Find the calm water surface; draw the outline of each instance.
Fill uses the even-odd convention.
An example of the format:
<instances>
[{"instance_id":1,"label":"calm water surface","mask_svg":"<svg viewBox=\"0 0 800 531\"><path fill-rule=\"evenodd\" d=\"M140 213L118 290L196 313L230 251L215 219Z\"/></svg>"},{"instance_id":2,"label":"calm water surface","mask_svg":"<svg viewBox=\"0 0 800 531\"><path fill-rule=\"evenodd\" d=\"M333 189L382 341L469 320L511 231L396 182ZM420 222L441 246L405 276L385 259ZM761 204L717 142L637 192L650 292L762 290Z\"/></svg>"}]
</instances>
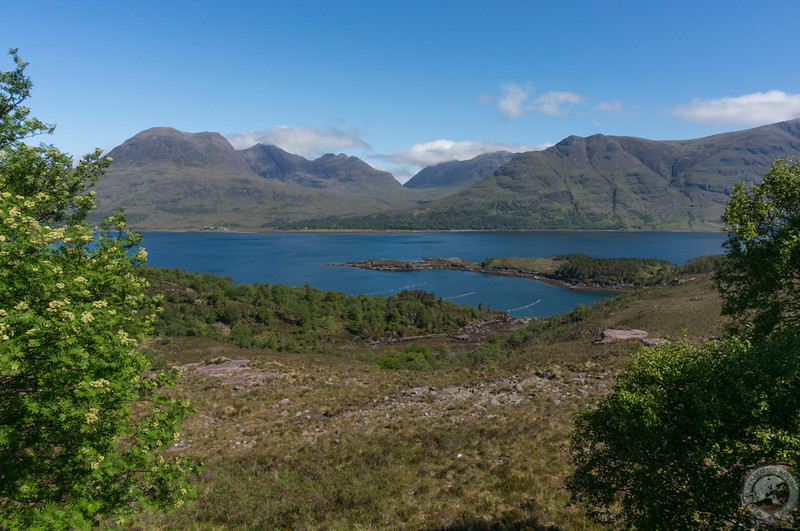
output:
<instances>
[{"instance_id":1,"label":"calm water surface","mask_svg":"<svg viewBox=\"0 0 800 531\"><path fill-rule=\"evenodd\" d=\"M401 273L370 271L329 265L336 263L373 259L421 260L426 257L457 257L473 261L491 257L537 257L578 252L597 257L624 257L663 258L680 265L692 257L722 252L723 233L561 232L462 232L440 233L280 233L258 234L218 233L171 233L147 232L143 234L149 265L209 273L231 277L235 283L264 283L302 286L307 283L319 289L340 291L349 294L390 295L406 289L421 289L458 303L487 306L508 311L516 317L546 316L571 310L578 304L589 304L610 295L602 292L576 291L549 285L535 280L464 272L435 270Z\"/></svg>"}]
</instances>

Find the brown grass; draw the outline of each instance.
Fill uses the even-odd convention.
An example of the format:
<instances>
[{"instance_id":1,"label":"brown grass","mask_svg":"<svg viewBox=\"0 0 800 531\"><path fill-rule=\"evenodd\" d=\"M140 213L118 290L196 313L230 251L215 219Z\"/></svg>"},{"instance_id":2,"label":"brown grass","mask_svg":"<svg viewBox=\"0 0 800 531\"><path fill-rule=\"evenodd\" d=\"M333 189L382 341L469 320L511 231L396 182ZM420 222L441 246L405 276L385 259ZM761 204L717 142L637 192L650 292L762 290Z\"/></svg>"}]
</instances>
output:
<instances>
[{"instance_id":1,"label":"brown grass","mask_svg":"<svg viewBox=\"0 0 800 531\"><path fill-rule=\"evenodd\" d=\"M563 484L568 471L568 438L575 413L612 390L615 373L641 345L633 341L593 345L603 328L638 328L648 330L651 337L686 338L697 342L720 334L719 301L705 276L691 282L645 289L629 300L586 310L581 318L535 334L514 357L501 365L477 370L454 369L432 372L386 371L354 360L329 356L243 349L199 337L152 342L148 346L153 355L174 366L221 357L252 360L243 371L275 373L252 387L234 386L188 368L176 392L191 399L198 413L187 420L181 437L190 447L168 453L201 456L207 464L197 481L200 495L189 507L170 514L140 515L132 527L172 529L595 529L579 507L571 506Z\"/></svg>"}]
</instances>

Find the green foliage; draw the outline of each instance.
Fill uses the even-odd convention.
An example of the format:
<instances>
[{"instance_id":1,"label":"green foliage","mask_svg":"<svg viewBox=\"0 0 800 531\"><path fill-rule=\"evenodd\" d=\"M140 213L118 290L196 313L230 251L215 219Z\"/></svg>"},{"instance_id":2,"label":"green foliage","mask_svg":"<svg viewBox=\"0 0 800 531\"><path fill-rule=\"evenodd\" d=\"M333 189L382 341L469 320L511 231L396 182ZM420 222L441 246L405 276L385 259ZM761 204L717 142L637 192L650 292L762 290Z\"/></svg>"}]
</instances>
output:
<instances>
[{"instance_id":1,"label":"green foliage","mask_svg":"<svg viewBox=\"0 0 800 531\"><path fill-rule=\"evenodd\" d=\"M736 186L723 218L729 236L724 245L728 256L721 266L715 278L724 301L723 314L733 316L740 332L749 331L761 336L777 328L800 326L800 163L776 160L759 186Z\"/></svg>"},{"instance_id":2,"label":"green foliage","mask_svg":"<svg viewBox=\"0 0 800 531\"><path fill-rule=\"evenodd\" d=\"M439 347L433 350L429 346L417 343L412 344L402 349L394 349L383 354L376 364L380 369L406 369L416 371L428 371L455 366L476 368L491 365L495 365L513 356L515 352L495 336L479 347L459 354L451 354L446 347Z\"/></svg>"},{"instance_id":3,"label":"green foliage","mask_svg":"<svg viewBox=\"0 0 800 531\"><path fill-rule=\"evenodd\" d=\"M146 281L134 273L135 262L145 260L144 250L130 256L140 238L126 232L122 215L107 220L101 233L95 233L84 220L95 204L88 188L99 178L109 161L100 159L100 152L85 156L74 169L71 158L51 146L30 147L22 143L22 138L53 129L27 117L28 110L20 105L29 94L30 80L24 76L24 65L12 50L17 70L0 74L0 518L4 529L67 529L92 527L103 519L134 510L136 505L162 508L182 505L193 489L185 479L196 467L180 459L165 460L156 452L173 441L189 405L184 401L166 397L156 391L174 381L174 373L147 373L147 358L135 348L155 317L157 300L146 295Z\"/></svg>"},{"instance_id":4,"label":"green foliage","mask_svg":"<svg viewBox=\"0 0 800 531\"><path fill-rule=\"evenodd\" d=\"M637 287L665 282L678 271L678 267L666 260L656 259L626 258L597 258L588 256L584 254L570 254L550 257L555 260L564 262L554 271L557 277L567 280L593 284L631 286Z\"/></svg>"},{"instance_id":5,"label":"green foliage","mask_svg":"<svg viewBox=\"0 0 800 531\"><path fill-rule=\"evenodd\" d=\"M501 342L497 336L491 338L478 348L458 354L451 354L445 346L432 350L429 346L415 343L402 349L394 349L383 354L376 364L380 368L393 370L398 369L429 371L453 366L475 368L491 365L495 365L508 358L512 357L515 353L510 347L508 342Z\"/></svg>"},{"instance_id":6,"label":"green foliage","mask_svg":"<svg viewBox=\"0 0 800 531\"><path fill-rule=\"evenodd\" d=\"M597 409L580 414L572 440L575 471L568 483L574 500L584 503L596 517L626 527L644 529L751 528L752 521L738 497L747 474L760 464L781 463L796 470L800 453L800 299L800 165L776 160L760 186L737 186L723 216L728 233L726 257L713 257L688 265L684 270L716 268L715 279L723 301L723 314L733 316L736 325L723 340L697 348L683 342L645 350L620 378L614 393L602 401ZM795 528L800 522L792 514L784 523Z\"/></svg>"},{"instance_id":7,"label":"green foliage","mask_svg":"<svg viewBox=\"0 0 800 531\"><path fill-rule=\"evenodd\" d=\"M796 467L800 453L800 361L796 349L800 336L787 334L758 345L732 339L698 348L680 342L642 351L619 381L614 394L601 402L597 411L586 410L578 417L572 443L575 471L568 484L575 500L584 503L598 519L628 528L664 530L733 527L747 529L751 523L738 498L746 475L758 464L780 462Z\"/></svg>"},{"instance_id":8,"label":"green foliage","mask_svg":"<svg viewBox=\"0 0 800 531\"><path fill-rule=\"evenodd\" d=\"M719 254L717 255L709 255L692 258L685 263L683 267L680 268L680 273L686 275L709 273L715 273L726 256Z\"/></svg>"},{"instance_id":9,"label":"green foliage","mask_svg":"<svg viewBox=\"0 0 800 531\"><path fill-rule=\"evenodd\" d=\"M516 354L510 347L507 341L504 345L497 336L493 336L478 348L466 353L465 358L470 366L477 367L496 364Z\"/></svg>"},{"instance_id":10,"label":"green foliage","mask_svg":"<svg viewBox=\"0 0 800 531\"><path fill-rule=\"evenodd\" d=\"M562 325L579 322L591 316L595 317L604 315L635 300L637 298L628 291L617 296L604 299L595 302L588 307L579 303L573 311L546 317L536 317L524 328L513 332L505 341L505 346L510 349L515 349L534 341L541 343L547 343L553 336L547 332L552 332Z\"/></svg>"},{"instance_id":11,"label":"green foliage","mask_svg":"<svg viewBox=\"0 0 800 531\"><path fill-rule=\"evenodd\" d=\"M447 365L449 361L449 354L442 350L432 351L429 346L415 343L403 349L395 349L385 354L377 363L380 368L387 369L397 369L420 370L427 371Z\"/></svg>"},{"instance_id":12,"label":"green foliage","mask_svg":"<svg viewBox=\"0 0 800 531\"><path fill-rule=\"evenodd\" d=\"M283 351L303 351L326 352L337 339L362 342L438 333L453 333L481 314L476 308L438 299L434 294L422 291L404 291L389 297L348 296L339 292L326 292L307 285L301 288L281 285L256 284L252 285L233 285L230 279L213 275L150 267L139 270L153 285L152 291L164 296L164 311L155 323L155 334L168 336L201 335L232 342L242 347L271 348Z\"/></svg>"},{"instance_id":13,"label":"green foliage","mask_svg":"<svg viewBox=\"0 0 800 531\"><path fill-rule=\"evenodd\" d=\"M29 97L33 82L25 75L24 70L27 64L20 59L15 48L9 52L15 65L15 70L0 72L0 151L20 145L22 139L44 133L51 133L55 126L46 124L34 118L29 118L30 109L21 105Z\"/></svg>"}]
</instances>

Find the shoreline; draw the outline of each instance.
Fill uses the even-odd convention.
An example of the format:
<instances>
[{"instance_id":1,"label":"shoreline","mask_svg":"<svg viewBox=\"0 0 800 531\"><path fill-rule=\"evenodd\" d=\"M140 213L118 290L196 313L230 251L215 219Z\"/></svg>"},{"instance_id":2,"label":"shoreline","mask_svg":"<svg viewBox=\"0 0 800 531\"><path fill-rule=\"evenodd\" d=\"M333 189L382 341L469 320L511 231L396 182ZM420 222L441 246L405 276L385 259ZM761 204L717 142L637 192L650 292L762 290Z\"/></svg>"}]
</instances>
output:
<instances>
[{"instance_id":1,"label":"shoreline","mask_svg":"<svg viewBox=\"0 0 800 531\"><path fill-rule=\"evenodd\" d=\"M351 267L367 270L390 272L406 272L426 270L442 270L463 271L531 279L541 281L556 286L573 290L618 293L635 289L632 285L614 285L583 282L560 278L546 272L509 268L499 268L485 267L475 263L455 258L426 258L419 262L411 261L369 260L354 262L327 264L332 266Z\"/></svg>"},{"instance_id":2,"label":"shoreline","mask_svg":"<svg viewBox=\"0 0 800 531\"><path fill-rule=\"evenodd\" d=\"M233 230L172 229L150 229L138 228L128 225L128 230L141 233L175 233L220 234L364 234L434 234L439 233L443 234L452 233L520 233L525 232L538 233L553 232L557 233L570 232L601 233L671 233L716 234L725 232L721 229L715 230L698 230L678 229L668 230L644 229L640 230L630 229L447 229L415 230L393 229L382 230L374 229L320 229L298 230L270 230L266 229L256 230L237 229Z\"/></svg>"}]
</instances>

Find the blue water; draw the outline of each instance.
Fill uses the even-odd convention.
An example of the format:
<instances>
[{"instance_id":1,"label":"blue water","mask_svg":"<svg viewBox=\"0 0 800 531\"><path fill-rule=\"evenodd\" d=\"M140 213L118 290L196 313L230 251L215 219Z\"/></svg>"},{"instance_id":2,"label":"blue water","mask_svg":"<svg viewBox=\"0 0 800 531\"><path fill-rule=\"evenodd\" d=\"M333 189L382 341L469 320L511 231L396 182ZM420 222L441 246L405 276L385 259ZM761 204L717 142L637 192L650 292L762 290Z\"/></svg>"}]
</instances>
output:
<instances>
[{"instance_id":1,"label":"blue water","mask_svg":"<svg viewBox=\"0 0 800 531\"><path fill-rule=\"evenodd\" d=\"M579 252L598 257L624 257L663 258L680 265L692 257L722 252L721 245L725 237L723 233L623 232L555 232L459 232L437 233L280 233L258 234L221 233L143 233L143 242L149 254L148 265L209 273L231 277L235 283L264 283L300 286L307 284L319 289L340 291L349 294L390 295L406 289L421 289L458 303L485 306L508 311L515 317L547 316L572 310L577 304L588 304L609 296L609 293L571 290L528 279L453 271L434 270L400 273L372 271L333 266L329 264L370 259L420 260L426 257L457 257L476 262L489 257L538 257Z\"/></svg>"}]
</instances>

